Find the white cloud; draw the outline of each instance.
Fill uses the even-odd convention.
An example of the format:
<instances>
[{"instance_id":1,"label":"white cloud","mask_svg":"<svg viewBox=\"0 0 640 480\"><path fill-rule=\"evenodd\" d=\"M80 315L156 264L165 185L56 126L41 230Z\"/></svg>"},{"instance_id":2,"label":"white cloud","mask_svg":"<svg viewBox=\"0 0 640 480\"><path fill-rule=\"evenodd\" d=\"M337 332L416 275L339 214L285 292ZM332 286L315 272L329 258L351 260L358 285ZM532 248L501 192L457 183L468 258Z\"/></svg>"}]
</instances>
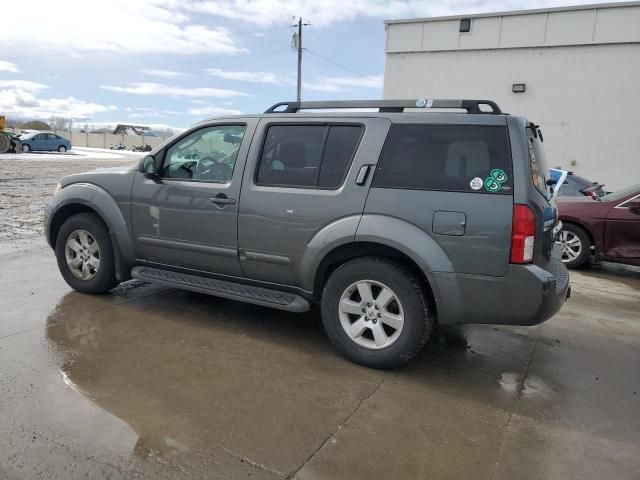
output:
<instances>
[{"instance_id":1,"label":"white cloud","mask_svg":"<svg viewBox=\"0 0 640 480\"><path fill-rule=\"evenodd\" d=\"M262 83L266 83L278 85L288 84L291 82L283 79L273 73L257 71L252 72L248 71L231 71L214 68L209 68L204 70L209 75L224 79L248 82Z\"/></svg>"},{"instance_id":2,"label":"white cloud","mask_svg":"<svg viewBox=\"0 0 640 480\"><path fill-rule=\"evenodd\" d=\"M330 92L335 92L348 90L356 88L368 88L381 89L383 84L383 74L378 75L330 77L321 77L315 80L303 82L303 88L311 90ZM284 86L295 86L296 80L293 74L284 76L269 72L257 71L230 71L217 68L209 68L204 71L210 75L229 80L258 83L270 84Z\"/></svg>"},{"instance_id":3,"label":"white cloud","mask_svg":"<svg viewBox=\"0 0 640 480\"><path fill-rule=\"evenodd\" d=\"M196 87L192 88L166 85L157 83L132 83L125 86L104 85L99 88L109 91L139 95L178 96L176 97L216 97L221 98L243 96L249 96L248 94L230 89L221 89L206 87Z\"/></svg>"},{"instance_id":4,"label":"white cloud","mask_svg":"<svg viewBox=\"0 0 640 480\"><path fill-rule=\"evenodd\" d=\"M206 107L192 108L187 111L187 114L200 117L215 116L235 115L239 115L243 113L242 111L236 109L224 108L212 106L208 106Z\"/></svg>"},{"instance_id":5,"label":"white cloud","mask_svg":"<svg viewBox=\"0 0 640 480\"><path fill-rule=\"evenodd\" d=\"M70 96L65 98L40 98L40 94L49 87L40 83L23 80L0 80L0 110L4 115L18 118L47 118L51 116L68 117L79 119L87 119L98 113L117 110L116 105L104 105L80 100Z\"/></svg>"},{"instance_id":6,"label":"white cloud","mask_svg":"<svg viewBox=\"0 0 640 480\"><path fill-rule=\"evenodd\" d=\"M154 76L171 79L178 78L184 78L193 77L193 75L169 70L157 69L141 69L140 72L144 74Z\"/></svg>"},{"instance_id":7,"label":"white cloud","mask_svg":"<svg viewBox=\"0 0 640 480\"><path fill-rule=\"evenodd\" d=\"M180 0L112 0L108 1L60 0L53 5L49 0L31 0L26 6L11 9L11 21L3 21L0 46L32 52L34 48L50 50L59 50L72 55L83 52L113 52L119 55L154 52L166 54L193 54L197 53L216 54L234 54L245 51L226 28L203 25L200 17L185 10Z\"/></svg>"},{"instance_id":8,"label":"white cloud","mask_svg":"<svg viewBox=\"0 0 640 480\"><path fill-rule=\"evenodd\" d=\"M303 82L303 89L331 92L335 92L349 90L356 88L366 88L381 89L383 82L383 75L371 75L369 76L337 77L322 77L314 81L308 82Z\"/></svg>"},{"instance_id":9,"label":"white cloud","mask_svg":"<svg viewBox=\"0 0 640 480\"><path fill-rule=\"evenodd\" d=\"M15 64L7 61L0 60L0 72L18 73L20 71L19 70Z\"/></svg>"},{"instance_id":10,"label":"white cloud","mask_svg":"<svg viewBox=\"0 0 640 480\"><path fill-rule=\"evenodd\" d=\"M469 13L476 13L523 8L541 8L547 6L574 5L576 0L490 0L458 0L454 2L427 2L423 0L350 0L347 5L343 0L325 0L319 1L297 0L214 0L186 0L181 4L185 12L205 13L214 16L223 17L263 26L278 24L285 26L291 23L291 17L301 16L317 26L333 22L349 21L359 17L374 17L390 19ZM582 3L596 3L600 0L587 0Z\"/></svg>"}]
</instances>

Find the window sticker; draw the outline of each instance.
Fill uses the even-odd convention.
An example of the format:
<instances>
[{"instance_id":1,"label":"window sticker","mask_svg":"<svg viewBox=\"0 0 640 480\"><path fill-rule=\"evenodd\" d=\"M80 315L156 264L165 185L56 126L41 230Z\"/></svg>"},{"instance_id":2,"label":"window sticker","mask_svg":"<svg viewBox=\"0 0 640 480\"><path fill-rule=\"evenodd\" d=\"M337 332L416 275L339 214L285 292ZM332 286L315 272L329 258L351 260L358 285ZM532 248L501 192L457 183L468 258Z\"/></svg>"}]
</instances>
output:
<instances>
[{"instance_id":1,"label":"window sticker","mask_svg":"<svg viewBox=\"0 0 640 480\"><path fill-rule=\"evenodd\" d=\"M486 190L493 193L501 191L503 188L503 184L509 179L503 169L492 169L489 176L484 180L484 186Z\"/></svg>"},{"instance_id":2,"label":"window sticker","mask_svg":"<svg viewBox=\"0 0 640 480\"><path fill-rule=\"evenodd\" d=\"M483 185L483 181L482 178L478 177L474 177L470 182L470 187L472 190L476 190L476 191L481 189Z\"/></svg>"},{"instance_id":3,"label":"window sticker","mask_svg":"<svg viewBox=\"0 0 640 480\"><path fill-rule=\"evenodd\" d=\"M496 169L498 168L491 170L490 174L495 180L501 184L507 181L507 177L506 173L501 169Z\"/></svg>"}]
</instances>

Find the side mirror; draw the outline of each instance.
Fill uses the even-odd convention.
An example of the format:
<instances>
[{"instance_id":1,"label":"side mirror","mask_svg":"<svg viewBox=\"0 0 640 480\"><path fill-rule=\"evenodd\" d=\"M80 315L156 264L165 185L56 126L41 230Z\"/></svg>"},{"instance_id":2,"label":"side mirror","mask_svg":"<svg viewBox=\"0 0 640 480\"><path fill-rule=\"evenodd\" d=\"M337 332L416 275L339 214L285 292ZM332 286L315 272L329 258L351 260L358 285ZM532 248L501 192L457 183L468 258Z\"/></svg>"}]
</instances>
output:
<instances>
[{"instance_id":1,"label":"side mirror","mask_svg":"<svg viewBox=\"0 0 640 480\"><path fill-rule=\"evenodd\" d=\"M148 176L158 176L158 167L156 162L156 158L152 155L147 155L142 158L139 164L139 172L143 173Z\"/></svg>"},{"instance_id":2,"label":"side mirror","mask_svg":"<svg viewBox=\"0 0 640 480\"><path fill-rule=\"evenodd\" d=\"M627 206L631 212L638 214L640 214L640 200L633 200L627 204Z\"/></svg>"}]
</instances>

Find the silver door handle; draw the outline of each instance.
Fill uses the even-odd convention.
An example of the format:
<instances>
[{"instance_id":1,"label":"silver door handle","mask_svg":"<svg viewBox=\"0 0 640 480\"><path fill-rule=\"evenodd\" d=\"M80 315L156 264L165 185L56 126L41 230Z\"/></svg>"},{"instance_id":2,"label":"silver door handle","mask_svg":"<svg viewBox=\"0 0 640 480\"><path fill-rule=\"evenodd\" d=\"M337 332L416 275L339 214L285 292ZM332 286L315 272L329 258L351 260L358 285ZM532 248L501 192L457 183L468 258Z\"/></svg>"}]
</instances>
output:
<instances>
[{"instance_id":1,"label":"silver door handle","mask_svg":"<svg viewBox=\"0 0 640 480\"><path fill-rule=\"evenodd\" d=\"M357 185L361 186L365 184L371 167L371 165L363 165L360 170L357 176L355 181L356 185Z\"/></svg>"},{"instance_id":2,"label":"silver door handle","mask_svg":"<svg viewBox=\"0 0 640 480\"><path fill-rule=\"evenodd\" d=\"M236 200L231 198L223 197L212 197L211 199L210 197L210 202L219 205L232 205L236 203Z\"/></svg>"}]
</instances>

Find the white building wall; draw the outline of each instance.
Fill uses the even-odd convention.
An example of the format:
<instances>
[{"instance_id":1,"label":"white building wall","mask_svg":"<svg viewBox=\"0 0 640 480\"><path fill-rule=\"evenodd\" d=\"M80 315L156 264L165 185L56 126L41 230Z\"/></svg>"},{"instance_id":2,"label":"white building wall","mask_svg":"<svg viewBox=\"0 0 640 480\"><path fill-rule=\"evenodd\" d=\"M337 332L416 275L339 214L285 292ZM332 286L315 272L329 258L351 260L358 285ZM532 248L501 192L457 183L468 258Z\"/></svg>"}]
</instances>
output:
<instances>
[{"instance_id":1,"label":"white building wall","mask_svg":"<svg viewBox=\"0 0 640 480\"><path fill-rule=\"evenodd\" d=\"M625 16L620 8L545 13L535 12L525 15L486 16L473 19L472 34L458 33L459 18L388 24L387 52L385 69L384 98L474 98L495 100L504 112L523 116L541 125L550 165L564 167L588 178L606 183L608 188L615 189L640 181L640 42L640 24L628 20L639 20L640 7L627 8ZM526 83L526 93L512 93L513 83ZM625 43L607 43L617 38L625 38ZM597 43L598 36L606 43Z\"/></svg>"}]
</instances>

